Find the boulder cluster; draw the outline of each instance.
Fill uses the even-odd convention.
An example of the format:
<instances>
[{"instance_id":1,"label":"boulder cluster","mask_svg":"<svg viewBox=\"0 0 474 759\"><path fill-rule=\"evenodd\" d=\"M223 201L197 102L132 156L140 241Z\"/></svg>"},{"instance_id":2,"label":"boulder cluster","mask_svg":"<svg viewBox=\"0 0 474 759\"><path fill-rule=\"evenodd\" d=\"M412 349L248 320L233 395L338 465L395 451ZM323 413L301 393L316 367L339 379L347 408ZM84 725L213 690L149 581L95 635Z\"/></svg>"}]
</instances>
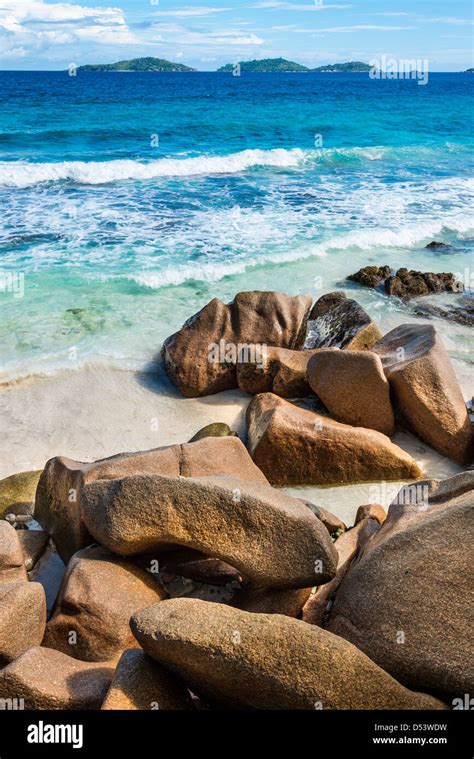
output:
<instances>
[{"instance_id":1,"label":"boulder cluster","mask_svg":"<svg viewBox=\"0 0 474 759\"><path fill-rule=\"evenodd\" d=\"M467 470L444 481L424 480L416 462L389 439L398 425L405 426L446 456L467 464L472 444L472 432L464 401L440 338L430 326L404 325L383 336L359 305L334 292L312 307L311 299L271 293L242 293L228 307L215 299L164 344L164 359L171 378L188 397L243 385L257 390L247 410L248 446L224 425L212 424L187 442L86 463L55 456L40 473L20 473L0 483L0 700L7 708L137 710L264 709L448 709L474 687L471 637L473 564L469 538L474 506L474 471ZM328 510L276 488L287 484L331 484L390 479L408 480L387 511L378 504L361 504L351 528ZM216 366L207 357L220 340L240 343L239 350ZM266 365L261 354L242 354L257 339L272 358ZM33 517L42 529L25 529Z\"/></svg>"},{"instance_id":2,"label":"boulder cluster","mask_svg":"<svg viewBox=\"0 0 474 759\"><path fill-rule=\"evenodd\" d=\"M404 324L384 335L360 305L340 291L323 295L314 305L308 296L291 297L273 292L239 293L228 306L215 298L164 343L163 356L168 375L185 397L198 397L237 387L255 396L247 409L248 445L251 455L273 485L325 484L383 479L408 479L422 476L417 464L390 439L397 425L412 432L434 449L464 466L472 462L473 436L465 401L440 335L431 324ZM321 414L281 399L318 398Z\"/></svg>"},{"instance_id":3,"label":"boulder cluster","mask_svg":"<svg viewBox=\"0 0 474 759\"><path fill-rule=\"evenodd\" d=\"M458 293L464 291L464 284L456 278L455 274L445 272L441 273L414 271L403 267L394 272L388 264L381 266L366 266L347 278L363 286L374 288L383 286L385 293L390 296L395 296L405 300L417 297L444 292Z\"/></svg>"}]
</instances>

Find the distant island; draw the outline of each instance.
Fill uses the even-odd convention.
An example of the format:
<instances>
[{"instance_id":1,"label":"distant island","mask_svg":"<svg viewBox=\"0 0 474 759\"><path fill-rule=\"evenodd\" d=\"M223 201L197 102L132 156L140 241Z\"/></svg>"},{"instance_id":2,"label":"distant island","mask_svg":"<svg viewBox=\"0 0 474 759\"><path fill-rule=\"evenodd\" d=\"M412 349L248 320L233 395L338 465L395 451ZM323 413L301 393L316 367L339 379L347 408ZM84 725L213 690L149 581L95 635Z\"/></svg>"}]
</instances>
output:
<instances>
[{"instance_id":1,"label":"distant island","mask_svg":"<svg viewBox=\"0 0 474 759\"><path fill-rule=\"evenodd\" d=\"M474 73L474 68L470 68L466 70L466 73Z\"/></svg>"},{"instance_id":2,"label":"distant island","mask_svg":"<svg viewBox=\"0 0 474 759\"><path fill-rule=\"evenodd\" d=\"M295 73L324 72L330 73L339 72L369 72L371 67L366 63L359 61L352 61L344 63L328 64L313 69L298 63L280 57L238 62L241 72L268 73L282 72ZM96 72L107 72L111 71L124 72L195 72L197 70L183 64L171 62L164 59L149 57L144 57L107 64L88 64L79 66L77 70L81 72L91 71ZM216 70L222 73L234 73L237 64L229 63Z\"/></svg>"},{"instance_id":3,"label":"distant island","mask_svg":"<svg viewBox=\"0 0 474 759\"><path fill-rule=\"evenodd\" d=\"M358 61L334 64L328 64L317 68L311 69L306 66L281 58L277 58L246 61L239 61L240 72L257 72L262 73L285 72L309 72L313 71L318 72L368 72L371 68L368 64ZM236 64L229 63L218 69L218 72L231 73L235 70Z\"/></svg>"},{"instance_id":4,"label":"distant island","mask_svg":"<svg viewBox=\"0 0 474 759\"><path fill-rule=\"evenodd\" d=\"M359 61L350 61L352 62L333 64L329 64L313 69L313 71L320 72L347 72L351 73L364 72L368 72L371 70L371 66L369 64Z\"/></svg>"},{"instance_id":5,"label":"distant island","mask_svg":"<svg viewBox=\"0 0 474 759\"><path fill-rule=\"evenodd\" d=\"M148 57L134 59L121 61L111 64L89 64L78 67L78 71L100 71L151 72L194 72L197 70L182 64L174 63L160 58Z\"/></svg>"},{"instance_id":6,"label":"distant island","mask_svg":"<svg viewBox=\"0 0 474 759\"><path fill-rule=\"evenodd\" d=\"M254 60L248 61L242 61L238 64L242 72L259 72L263 73L280 72L306 72L310 70L307 67L294 62L289 61L280 57L280 58ZM218 69L218 72L233 72L235 68L236 64L229 63Z\"/></svg>"}]
</instances>

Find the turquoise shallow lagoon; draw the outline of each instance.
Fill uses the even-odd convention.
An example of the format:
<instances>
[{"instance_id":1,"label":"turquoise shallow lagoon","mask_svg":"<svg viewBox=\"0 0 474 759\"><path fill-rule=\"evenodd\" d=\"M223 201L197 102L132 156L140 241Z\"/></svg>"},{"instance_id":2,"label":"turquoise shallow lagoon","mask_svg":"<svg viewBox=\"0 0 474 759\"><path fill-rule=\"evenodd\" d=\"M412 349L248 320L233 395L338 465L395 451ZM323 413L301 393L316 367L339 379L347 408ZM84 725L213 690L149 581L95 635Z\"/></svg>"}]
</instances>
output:
<instances>
[{"instance_id":1,"label":"turquoise shallow lagoon","mask_svg":"<svg viewBox=\"0 0 474 759\"><path fill-rule=\"evenodd\" d=\"M365 74L245 74L240 77L222 74L145 74L33 72L0 72L0 276L0 337L3 381L40 372L50 373L72 365L102 365L141 369L149 365L165 337L215 295L229 301L238 290L259 288L319 294L348 285L344 277L364 265L374 263L460 273L473 271L473 86L470 74L431 74L427 87L410 80L372 80ZM417 317L398 302L351 285L354 294L384 329ZM469 328L439 320L450 354L468 366L472 337ZM8 285L21 275L25 295L17 298ZM451 245L439 251L424 248L433 238Z\"/></svg>"}]
</instances>

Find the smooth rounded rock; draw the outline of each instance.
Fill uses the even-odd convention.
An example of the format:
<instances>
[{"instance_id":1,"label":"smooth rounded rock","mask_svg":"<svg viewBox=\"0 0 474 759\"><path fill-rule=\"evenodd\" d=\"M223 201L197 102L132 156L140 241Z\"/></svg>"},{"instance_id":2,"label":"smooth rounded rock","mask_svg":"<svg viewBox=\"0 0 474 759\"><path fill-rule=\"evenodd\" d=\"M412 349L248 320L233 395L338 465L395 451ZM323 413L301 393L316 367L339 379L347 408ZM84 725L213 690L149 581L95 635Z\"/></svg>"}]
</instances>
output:
<instances>
[{"instance_id":1,"label":"smooth rounded rock","mask_svg":"<svg viewBox=\"0 0 474 759\"><path fill-rule=\"evenodd\" d=\"M446 707L431 696L409 691L398 683L360 651L346 641L323 629L283 615L251 613L226 606L193 599L174 599L141 611L132 617L131 628L142 646L149 655L188 682L192 690L226 706L257 709L442 709Z\"/></svg>"},{"instance_id":2,"label":"smooth rounded rock","mask_svg":"<svg viewBox=\"0 0 474 759\"><path fill-rule=\"evenodd\" d=\"M474 691L474 674L472 638L471 630L474 607L472 590L474 579L472 547L469 541L474 517L474 472L466 472L443 481L423 481L402 489L390 507L384 524L367 544L344 578L337 593L328 624L330 630L352 642L407 687L439 693L451 697Z\"/></svg>"},{"instance_id":3,"label":"smooth rounded rock","mask_svg":"<svg viewBox=\"0 0 474 759\"><path fill-rule=\"evenodd\" d=\"M92 546L77 553L70 561L61 588L54 613L47 625L43 645L58 650L83 661L104 661L118 658L123 650L134 645L134 639L129 630L129 619L134 612L167 597L154 575L130 563L120 559L101 546Z\"/></svg>"},{"instance_id":4,"label":"smooth rounded rock","mask_svg":"<svg viewBox=\"0 0 474 759\"><path fill-rule=\"evenodd\" d=\"M273 485L282 486L288 485L353 483L365 481L411 479L419 478L422 473L415 461L403 450L391 442L388 437L377 431L343 424L290 403L270 393L254 396L247 409L248 441L249 451L254 461Z\"/></svg>"},{"instance_id":5,"label":"smooth rounded rock","mask_svg":"<svg viewBox=\"0 0 474 759\"><path fill-rule=\"evenodd\" d=\"M135 555L178 545L194 549L214 558L218 558L236 568L248 579L266 587L285 588L307 587L332 578L336 567L336 554L326 528L301 502L267 485L227 477L201 478L178 478L155 476L136 476L113 481L101 480L85 486L82 493L83 516L88 528L98 542L120 555Z\"/></svg>"},{"instance_id":6,"label":"smooth rounded rock","mask_svg":"<svg viewBox=\"0 0 474 759\"><path fill-rule=\"evenodd\" d=\"M385 376L382 363L378 355L369 351L343 351L339 349L326 349L315 352L308 364L308 380L312 389L325 405L331 415L339 421L357 427L364 427L378 431L388 436L393 435L395 421L390 399L389 384Z\"/></svg>"}]
</instances>

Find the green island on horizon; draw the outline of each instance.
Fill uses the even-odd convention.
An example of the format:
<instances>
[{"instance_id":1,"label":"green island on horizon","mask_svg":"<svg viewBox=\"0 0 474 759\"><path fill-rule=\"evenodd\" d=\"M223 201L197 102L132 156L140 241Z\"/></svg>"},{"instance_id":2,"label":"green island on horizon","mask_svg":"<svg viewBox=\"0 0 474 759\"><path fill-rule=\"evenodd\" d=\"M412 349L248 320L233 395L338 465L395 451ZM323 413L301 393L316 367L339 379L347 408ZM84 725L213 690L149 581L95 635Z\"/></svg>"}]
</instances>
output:
<instances>
[{"instance_id":1,"label":"green island on horizon","mask_svg":"<svg viewBox=\"0 0 474 759\"><path fill-rule=\"evenodd\" d=\"M252 73L368 73L372 67L367 63L360 61L351 61L342 63L326 64L313 68L279 57L275 58L257 59L226 64L217 69L215 73L234 73L239 66L239 72ZM198 69L179 63L171 62L164 59L152 57L145 57L104 64L87 64L79 66L77 70L83 72L130 72L187 73L191 72L198 73ZM474 73L474 68L469 68L459 73Z\"/></svg>"},{"instance_id":2,"label":"green island on horizon","mask_svg":"<svg viewBox=\"0 0 474 759\"><path fill-rule=\"evenodd\" d=\"M352 61L344 63L328 64L313 69L298 63L290 61L280 57L238 62L234 63L229 63L216 70L220 73L232 73L238 64L241 72L267 73L282 72L294 73L323 72L369 72L371 67L366 63L359 61ZM78 67L78 71L103 71L136 72L146 71L151 72L196 72L196 69L183 64L171 62L163 59L151 57L140 58L120 61L116 63L106 64L87 64Z\"/></svg>"}]
</instances>

